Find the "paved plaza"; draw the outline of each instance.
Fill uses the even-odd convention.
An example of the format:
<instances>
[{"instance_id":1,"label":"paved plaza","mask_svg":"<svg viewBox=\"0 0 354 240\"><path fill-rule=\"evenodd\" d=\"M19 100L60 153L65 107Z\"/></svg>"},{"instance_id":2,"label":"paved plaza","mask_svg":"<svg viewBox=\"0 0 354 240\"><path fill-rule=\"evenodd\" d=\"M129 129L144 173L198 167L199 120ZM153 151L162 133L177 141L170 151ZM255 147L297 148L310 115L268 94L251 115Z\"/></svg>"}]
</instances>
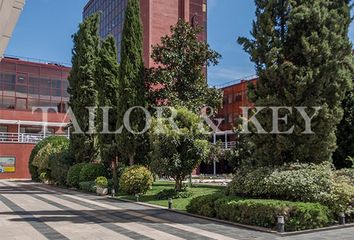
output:
<instances>
[{"instance_id":1,"label":"paved plaza","mask_svg":"<svg viewBox=\"0 0 354 240\"><path fill-rule=\"evenodd\" d=\"M55 240L68 239L118 240L135 239L140 240L161 239L165 240L196 239L207 240L211 239L268 240L279 239L290 240L311 239L350 240L354 239L354 229L350 228L332 231L287 237L281 237L271 234L248 230L188 216L161 209L157 209L136 204L118 201L90 195L25 181L0 181L0 240L34 240L51 239Z\"/></svg>"}]
</instances>

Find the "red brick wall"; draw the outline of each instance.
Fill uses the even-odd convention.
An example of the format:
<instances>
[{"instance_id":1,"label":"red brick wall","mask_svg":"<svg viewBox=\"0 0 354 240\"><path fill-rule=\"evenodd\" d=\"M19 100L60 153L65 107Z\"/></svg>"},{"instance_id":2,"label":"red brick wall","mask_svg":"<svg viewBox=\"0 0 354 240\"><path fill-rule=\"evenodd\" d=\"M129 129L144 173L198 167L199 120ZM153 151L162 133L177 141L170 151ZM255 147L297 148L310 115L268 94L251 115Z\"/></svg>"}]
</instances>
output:
<instances>
[{"instance_id":1,"label":"red brick wall","mask_svg":"<svg viewBox=\"0 0 354 240\"><path fill-rule=\"evenodd\" d=\"M31 178L28 167L29 155L30 157L31 152L35 145L33 144L14 144L0 143L0 156L12 157L16 157L16 161L15 164L16 168L14 173L0 173L0 179L29 179Z\"/></svg>"},{"instance_id":2,"label":"red brick wall","mask_svg":"<svg viewBox=\"0 0 354 240\"><path fill-rule=\"evenodd\" d=\"M256 84L256 79L249 81L243 81L240 83L229 86L222 89L224 96L223 107L218 111L217 118L223 118L224 120L220 126L220 130L226 131L227 130L232 130L233 124L235 119L241 115L242 111L241 107L253 106L252 104L248 99L247 95L248 89L248 85L250 82ZM240 93L241 97L235 97ZM229 98L232 98L230 103ZM231 119L232 123L228 120Z\"/></svg>"},{"instance_id":3,"label":"red brick wall","mask_svg":"<svg viewBox=\"0 0 354 240\"><path fill-rule=\"evenodd\" d=\"M177 24L178 19L183 18L187 21L190 21L192 17L196 14L200 15L199 20L200 26L204 27L206 20L207 15L205 11L203 14L203 3L205 3L205 0L141 0L141 9L142 19L144 30L144 60L146 67L153 67L154 65L153 61L150 58L152 46L160 43L161 37L166 35L170 33L170 26ZM206 40L207 39L203 37L202 40ZM190 11L192 7L193 11Z\"/></svg>"}]
</instances>

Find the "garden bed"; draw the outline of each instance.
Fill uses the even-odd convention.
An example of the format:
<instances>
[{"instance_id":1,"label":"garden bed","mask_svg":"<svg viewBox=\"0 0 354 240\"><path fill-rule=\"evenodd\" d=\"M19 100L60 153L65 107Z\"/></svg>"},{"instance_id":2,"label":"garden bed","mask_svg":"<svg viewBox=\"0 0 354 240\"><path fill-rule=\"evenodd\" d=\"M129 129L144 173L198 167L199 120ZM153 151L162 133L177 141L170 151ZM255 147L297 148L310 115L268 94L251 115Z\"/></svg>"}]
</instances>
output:
<instances>
[{"instance_id":1,"label":"garden bed","mask_svg":"<svg viewBox=\"0 0 354 240\"><path fill-rule=\"evenodd\" d=\"M190 202L194 198L200 196L216 193L220 193L225 190L225 186L209 185L200 184L198 185L193 185L189 190L192 195L186 198L181 198L173 199L173 208L179 210L186 211L186 207ZM169 202L165 199L159 200L157 197L158 193L163 190L170 189L174 189L174 182L159 181L159 182L154 183L152 189L148 190L146 194L139 196L139 201L155 205L167 207ZM126 195L122 193L117 194L118 199L127 200L131 200L136 201L136 196Z\"/></svg>"}]
</instances>

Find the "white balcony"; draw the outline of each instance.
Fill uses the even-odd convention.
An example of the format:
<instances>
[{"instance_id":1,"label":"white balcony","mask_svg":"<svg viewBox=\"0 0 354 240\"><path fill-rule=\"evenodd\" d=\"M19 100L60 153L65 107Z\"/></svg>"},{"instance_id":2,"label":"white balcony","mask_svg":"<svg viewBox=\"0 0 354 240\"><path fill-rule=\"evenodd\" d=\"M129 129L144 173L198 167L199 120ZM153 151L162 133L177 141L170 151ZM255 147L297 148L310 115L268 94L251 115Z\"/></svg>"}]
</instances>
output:
<instances>
[{"instance_id":1,"label":"white balcony","mask_svg":"<svg viewBox=\"0 0 354 240\"><path fill-rule=\"evenodd\" d=\"M26 144L36 144L45 138L50 136L54 136L51 134L42 134L22 133L10 133L0 132L0 143L7 143ZM55 136L64 136L69 137L65 134L55 134Z\"/></svg>"},{"instance_id":2,"label":"white balcony","mask_svg":"<svg viewBox=\"0 0 354 240\"><path fill-rule=\"evenodd\" d=\"M236 145L236 141L231 141L229 142L223 142L222 144L222 148L225 149L231 149L235 147Z\"/></svg>"}]
</instances>

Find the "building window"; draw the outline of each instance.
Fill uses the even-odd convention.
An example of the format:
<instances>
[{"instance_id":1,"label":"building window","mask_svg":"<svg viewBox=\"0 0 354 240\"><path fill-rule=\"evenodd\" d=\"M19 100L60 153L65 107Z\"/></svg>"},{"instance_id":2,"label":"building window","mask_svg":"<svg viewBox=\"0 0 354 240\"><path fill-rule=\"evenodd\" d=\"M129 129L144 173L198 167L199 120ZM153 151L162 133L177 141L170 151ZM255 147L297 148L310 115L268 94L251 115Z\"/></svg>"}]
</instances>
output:
<instances>
[{"instance_id":1,"label":"building window","mask_svg":"<svg viewBox=\"0 0 354 240\"><path fill-rule=\"evenodd\" d=\"M16 83L18 85L27 85L27 79L28 79L26 74L17 74Z\"/></svg>"},{"instance_id":2,"label":"building window","mask_svg":"<svg viewBox=\"0 0 354 240\"><path fill-rule=\"evenodd\" d=\"M6 126L0 125L0 132L3 133L7 133L8 131L8 126Z\"/></svg>"}]
</instances>

